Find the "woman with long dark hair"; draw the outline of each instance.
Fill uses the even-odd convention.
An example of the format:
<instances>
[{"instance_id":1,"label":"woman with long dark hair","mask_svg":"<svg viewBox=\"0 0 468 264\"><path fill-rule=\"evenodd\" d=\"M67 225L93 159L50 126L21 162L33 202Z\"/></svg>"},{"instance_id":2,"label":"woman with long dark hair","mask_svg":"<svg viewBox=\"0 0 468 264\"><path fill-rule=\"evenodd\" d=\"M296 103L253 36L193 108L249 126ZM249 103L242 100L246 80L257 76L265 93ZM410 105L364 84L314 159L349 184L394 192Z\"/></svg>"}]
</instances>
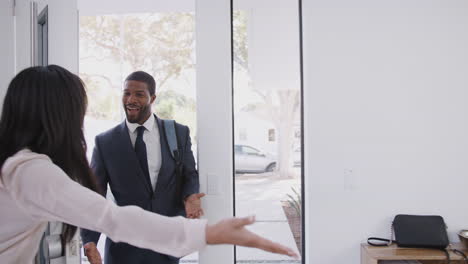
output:
<instances>
[{"instance_id":1,"label":"woman with long dark hair","mask_svg":"<svg viewBox=\"0 0 468 264\"><path fill-rule=\"evenodd\" d=\"M59 66L52 65L44 67L34 67L23 70L10 83L4 101L0 127L0 209L2 213L0 219L0 263L31 263L38 248L42 234L49 220L64 222L63 237L64 242L69 241L75 233L77 226L106 233L113 241L122 241L144 248L179 257L202 248L207 244L235 244L243 246L255 247L272 252L295 256L292 250L258 236L246 230L244 226L254 222L253 218L235 218L227 219L213 225L207 225L205 220L191 220L180 217L166 217L145 211L135 206L120 207L106 200L95 192L97 188L86 157L86 144L82 130L87 102L84 86L80 78Z\"/></svg>"}]
</instances>

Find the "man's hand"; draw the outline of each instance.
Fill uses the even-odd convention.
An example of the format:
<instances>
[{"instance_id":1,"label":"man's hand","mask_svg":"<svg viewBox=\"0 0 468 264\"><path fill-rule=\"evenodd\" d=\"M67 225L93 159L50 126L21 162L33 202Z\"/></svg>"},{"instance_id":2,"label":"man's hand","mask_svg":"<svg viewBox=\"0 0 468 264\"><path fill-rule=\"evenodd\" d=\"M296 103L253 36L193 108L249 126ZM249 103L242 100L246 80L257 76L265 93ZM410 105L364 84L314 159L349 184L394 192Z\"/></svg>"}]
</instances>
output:
<instances>
[{"instance_id":1,"label":"man's hand","mask_svg":"<svg viewBox=\"0 0 468 264\"><path fill-rule=\"evenodd\" d=\"M102 259L100 254L94 242L88 242L83 246L84 248L84 252L88 260L91 264L102 264Z\"/></svg>"},{"instance_id":2,"label":"man's hand","mask_svg":"<svg viewBox=\"0 0 468 264\"><path fill-rule=\"evenodd\" d=\"M203 193L197 193L189 196L184 200L186 214L187 218L191 218L195 219L196 218L200 218L204 213L202 208L201 207L201 198L205 196L205 194Z\"/></svg>"}]
</instances>

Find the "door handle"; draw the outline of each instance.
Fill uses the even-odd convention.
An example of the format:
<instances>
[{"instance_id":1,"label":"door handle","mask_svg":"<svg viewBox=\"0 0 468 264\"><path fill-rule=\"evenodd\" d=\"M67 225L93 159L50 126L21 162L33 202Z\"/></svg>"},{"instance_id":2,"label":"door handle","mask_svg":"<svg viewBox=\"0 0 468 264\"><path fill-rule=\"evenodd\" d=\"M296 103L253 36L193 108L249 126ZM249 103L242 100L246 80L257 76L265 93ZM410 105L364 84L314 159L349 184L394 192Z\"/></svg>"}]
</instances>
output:
<instances>
[{"instance_id":1,"label":"door handle","mask_svg":"<svg viewBox=\"0 0 468 264\"><path fill-rule=\"evenodd\" d=\"M63 250L61 238L61 235L57 234L53 235L50 235L45 238L43 246L43 252L46 259L53 259L57 258L62 257Z\"/></svg>"}]
</instances>

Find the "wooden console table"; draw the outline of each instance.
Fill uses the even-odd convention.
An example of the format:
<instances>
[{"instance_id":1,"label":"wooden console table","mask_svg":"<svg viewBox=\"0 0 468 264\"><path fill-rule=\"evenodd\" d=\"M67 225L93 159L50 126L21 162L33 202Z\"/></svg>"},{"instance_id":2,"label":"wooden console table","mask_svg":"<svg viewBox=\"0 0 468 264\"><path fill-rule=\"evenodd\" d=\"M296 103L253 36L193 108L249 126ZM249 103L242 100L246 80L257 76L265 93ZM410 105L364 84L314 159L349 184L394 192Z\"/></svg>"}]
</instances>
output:
<instances>
[{"instance_id":1,"label":"wooden console table","mask_svg":"<svg viewBox=\"0 0 468 264\"><path fill-rule=\"evenodd\" d=\"M444 252L438 250L430 249L404 248L399 248L394 244L388 247L379 247L371 246L365 243L361 244L361 264L378 264L382 260L417 260L422 262L433 263L445 263L446 257ZM461 250L468 255L468 250L460 243L456 243L452 245L452 248ZM450 256L451 260L463 260L460 256L450 252Z\"/></svg>"}]
</instances>

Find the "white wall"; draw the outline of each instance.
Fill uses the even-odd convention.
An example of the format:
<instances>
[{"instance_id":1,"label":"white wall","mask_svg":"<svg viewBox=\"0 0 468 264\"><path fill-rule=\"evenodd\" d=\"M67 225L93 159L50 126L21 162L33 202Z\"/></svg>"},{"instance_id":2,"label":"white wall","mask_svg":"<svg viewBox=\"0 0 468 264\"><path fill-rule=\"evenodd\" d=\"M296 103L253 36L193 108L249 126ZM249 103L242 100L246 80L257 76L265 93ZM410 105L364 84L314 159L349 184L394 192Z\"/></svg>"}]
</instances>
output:
<instances>
[{"instance_id":1,"label":"white wall","mask_svg":"<svg viewBox=\"0 0 468 264\"><path fill-rule=\"evenodd\" d=\"M463 0L402 0L386 1L364 0L303 0L305 69L305 166L308 192L307 222L309 264L359 263L359 244L369 236L389 236L390 221L396 213L425 214L440 214L446 219L452 241L456 241L456 231L468 227L468 212L465 208L468 180L468 2Z\"/></svg>"},{"instance_id":2,"label":"white wall","mask_svg":"<svg viewBox=\"0 0 468 264\"><path fill-rule=\"evenodd\" d=\"M27 67L31 66L30 53L30 8L28 0L18 0L14 18L12 10L12 0L0 1L0 30L2 37L0 43L0 106L3 106L3 99L9 83L16 73ZM78 72L78 26L77 5L76 0L41 0L39 3L39 13L46 3L49 5L49 63L63 66L75 73Z\"/></svg>"},{"instance_id":3,"label":"white wall","mask_svg":"<svg viewBox=\"0 0 468 264\"><path fill-rule=\"evenodd\" d=\"M157 10L159 12L171 12L180 11L193 12L195 9L195 0L179 0L175 1L159 0L132 0L130 5L128 0L101 0L97 1L93 0L78 0L78 6L81 15L86 15L84 16L93 15L118 14L123 13L142 13L153 12L153 10Z\"/></svg>"},{"instance_id":4,"label":"white wall","mask_svg":"<svg viewBox=\"0 0 468 264\"><path fill-rule=\"evenodd\" d=\"M78 58L78 47L79 43L78 26L78 21L77 0L47 0L48 5L49 37L49 64L56 64L66 68L72 72L78 73L78 67L79 63Z\"/></svg>"},{"instance_id":5,"label":"white wall","mask_svg":"<svg viewBox=\"0 0 468 264\"><path fill-rule=\"evenodd\" d=\"M0 47L0 114L2 107L3 103L3 99L8 85L14 74L14 21L12 13L12 0L6 1L0 1L0 32L1 36Z\"/></svg>"},{"instance_id":6,"label":"white wall","mask_svg":"<svg viewBox=\"0 0 468 264\"><path fill-rule=\"evenodd\" d=\"M4 37L2 42L0 42L0 51L2 55L2 67L5 67L1 74L6 74L2 81L9 82L15 73L17 73L27 67L31 66L30 25L30 0L16 0L15 17L12 16L12 0L1 1L1 20L0 31ZM74 72L78 72L78 23L77 0L38 0L38 13L40 13L45 6L48 5L49 33L49 64L58 64Z\"/></svg>"},{"instance_id":7,"label":"white wall","mask_svg":"<svg viewBox=\"0 0 468 264\"><path fill-rule=\"evenodd\" d=\"M31 66L31 4L29 0L17 0L16 3L14 20L15 20L15 57L15 74L26 68Z\"/></svg>"}]
</instances>

